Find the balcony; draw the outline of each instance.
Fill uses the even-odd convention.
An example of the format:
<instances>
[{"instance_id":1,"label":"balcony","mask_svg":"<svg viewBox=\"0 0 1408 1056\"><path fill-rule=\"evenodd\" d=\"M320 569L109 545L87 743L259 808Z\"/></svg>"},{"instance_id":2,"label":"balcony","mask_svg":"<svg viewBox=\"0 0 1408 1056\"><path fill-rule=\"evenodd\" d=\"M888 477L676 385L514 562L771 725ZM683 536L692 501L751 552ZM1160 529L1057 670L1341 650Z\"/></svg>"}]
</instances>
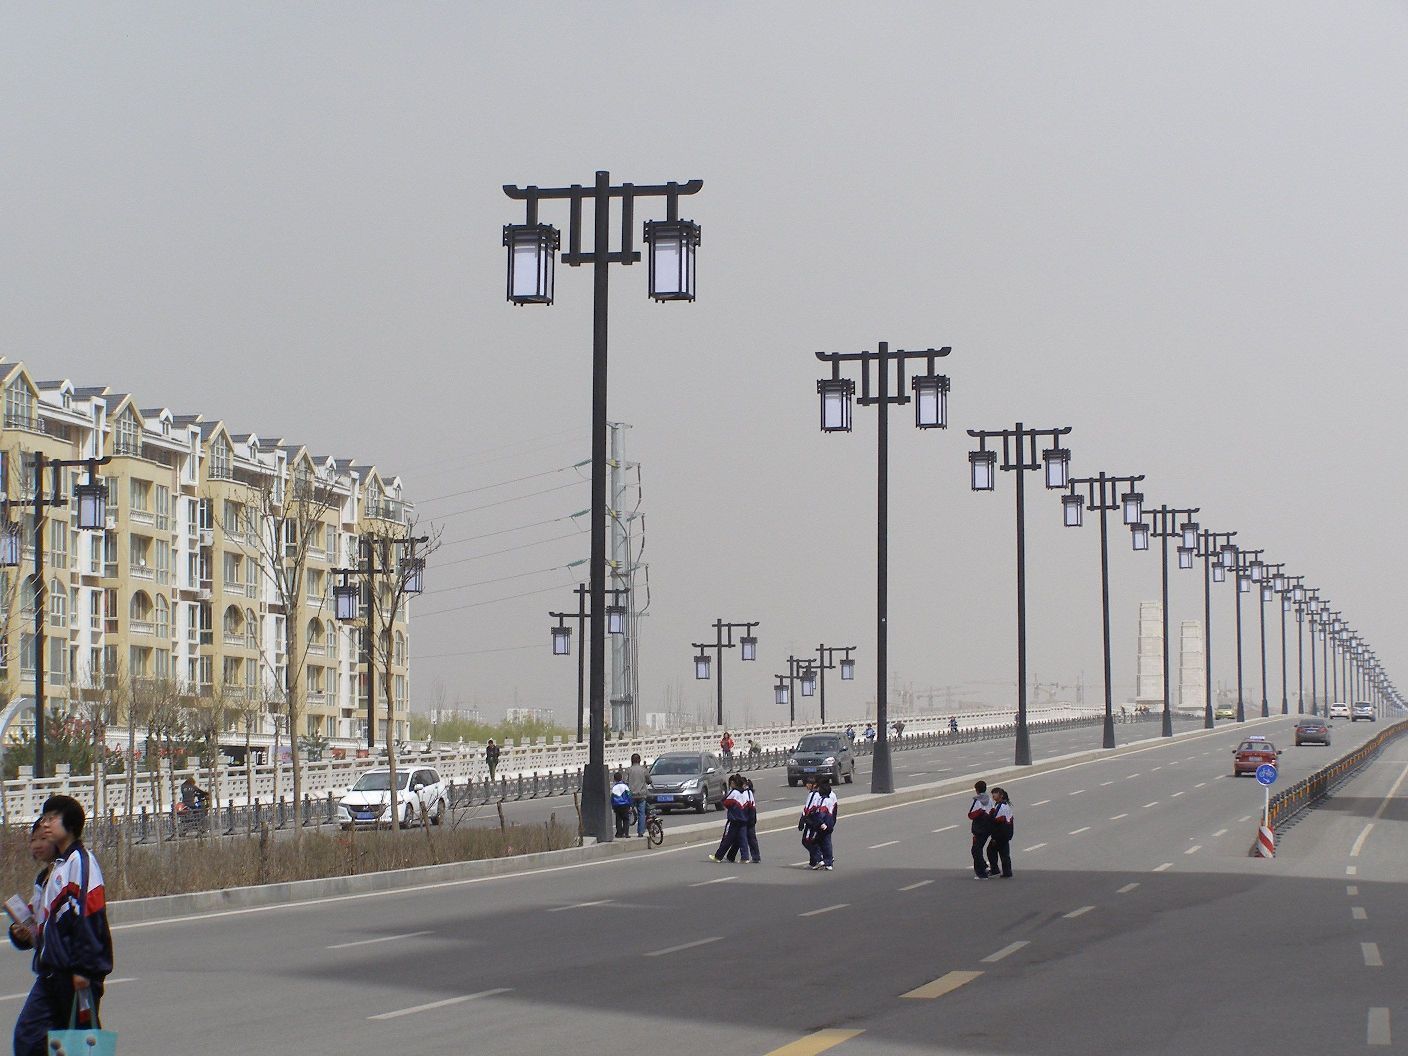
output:
<instances>
[{"instance_id":1,"label":"balcony","mask_svg":"<svg viewBox=\"0 0 1408 1056\"><path fill-rule=\"evenodd\" d=\"M131 576L136 579L147 580L155 580L155 569L145 564L135 565L131 568Z\"/></svg>"},{"instance_id":2,"label":"balcony","mask_svg":"<svg viewBox=\"0 0 1408 1056\"><path fill-rule=\"evenodd\" d=\"M19 429L44 435L47 431L45 423L37 417L17 412L5 412L4 423L6 429Z\"/></svg>"},{"instance_id":3,"label":"balcony","mask_svg":"<svg viewBox=\"0 0 1408 1056\"><path fill-rule=\"evenodd\" d=\"M156 522L155 516L152 512L142 509L132 508L129 512L129 519L132 523L150 526L155 526Z\"/></svg>"},{"instance_id":4,"label":"balcony","mask_svg":"<svg viewBox=\"0 0 1408 1056\"><path fill-rule=\"evenodd\" d=\"M326 692L322 690L313 690L309 689L306 694L306 704L309 706L322 706L326 704L327 698Z\"/></svg>"},{"instance_id":5,"label":"balcony","mask_svg":"<svg viewBox=\"0 0 1408 1056\"><path fill-rule=\"evenodd\" d=\"M324 643L320 642L310 642L307 647L307 654L312 655L322 656L326 655L326 647Z\"/></svg>"},{"instance_id":6,"label":"balcony","mask_svg":"<svg viewBox=\"0 0 1408 1056\"><path fill-rule=\"evenodd\" d=\"M225 645L244 648L246 644L246 636L242 633L234 633L226 631L222 637Z\"/></svg>"},{"instance_id":7,"label":"balcony","mask_svg":"<svg viewBox=\"0 0 1408 1056\"><path fill-rule=\"evenodd\" d=\"M129 621L130 634L150 635L155 633L155 625L153 621L133 619Z\"/></svg>"}]
</instances>

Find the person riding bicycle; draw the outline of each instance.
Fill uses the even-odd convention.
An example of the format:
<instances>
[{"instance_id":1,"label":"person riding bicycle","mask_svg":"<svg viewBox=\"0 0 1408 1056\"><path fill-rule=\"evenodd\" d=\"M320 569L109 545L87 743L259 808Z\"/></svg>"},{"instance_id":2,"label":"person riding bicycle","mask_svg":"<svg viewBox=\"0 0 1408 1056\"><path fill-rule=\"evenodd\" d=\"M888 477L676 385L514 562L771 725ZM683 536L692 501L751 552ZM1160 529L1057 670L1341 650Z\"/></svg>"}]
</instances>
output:
<instances>
[{"instance_id":1,"label":"person riding bicycle","mask_svg":"<svg viewBox=\"0 0 1408 1056\"><path fill-rule=\"evenodd\" d=\"M180 791L182 804L194 814L201 814L206 810L211 797L209 792L197 785L193 775L188 775L181 784Z\"/></svg>"},{"instance_id":2,"label":"person riding bicycle","mask_svg":"<svg viewBox=\"0 0 1408 1056\"><path fill-rule=\"evenodd\" d=\"M949 721L948 727L950 734L954 734L958 733L959 727L956 717L951 717Z\"/></svg>"}]
</instances>

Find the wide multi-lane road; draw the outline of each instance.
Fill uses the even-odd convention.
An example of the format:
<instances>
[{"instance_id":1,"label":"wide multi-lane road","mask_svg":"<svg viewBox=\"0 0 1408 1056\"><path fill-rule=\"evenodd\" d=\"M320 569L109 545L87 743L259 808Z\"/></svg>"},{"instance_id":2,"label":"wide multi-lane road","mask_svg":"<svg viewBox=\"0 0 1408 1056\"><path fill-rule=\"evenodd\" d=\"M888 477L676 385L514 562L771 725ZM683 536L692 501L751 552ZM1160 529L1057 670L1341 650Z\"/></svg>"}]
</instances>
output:
<instances>
[{"instance_id":1,"label":"wide multi-lane road","mask_svg":"<svg viewBox=\"0 0 1408 1056\"><path fill-rule=\"evenodd\" d=\"M1406 738L1284 836L1274 862L1248 858L1263 793L1255 781L1231 778L1231 748L1248 731L1286 742L1291 719L1276 719L1144 742L1094 760L1001 778L1017 808L1013 879L975 881L968 865L965 793L940 791L921 801L883 805L844 785L834 873L804 871L785 777L768 771L764 804L786 811L761 823L763 865L716 865L677 831L663 848L521 874L384 894L135 926L115 916L118 968L106 1010L127 1051L150 1055L229 1051L326 1056L393 1052L502 1054L658 1052L901 1054L1235 1053L1342 1053L1382 1051L1408 1039L1404 965L1408 963ZM1282 781L1290 781L1378 731L1378 724L1338 722L1333 749L1284 747ZM0 998L17 1011L26 965L18 954L3 966ZM957 778L1006 767L1010 744L991 742L992 760L936 777ZM898 762L913 772L924 752Z\"/></svg>"}]
</instances>

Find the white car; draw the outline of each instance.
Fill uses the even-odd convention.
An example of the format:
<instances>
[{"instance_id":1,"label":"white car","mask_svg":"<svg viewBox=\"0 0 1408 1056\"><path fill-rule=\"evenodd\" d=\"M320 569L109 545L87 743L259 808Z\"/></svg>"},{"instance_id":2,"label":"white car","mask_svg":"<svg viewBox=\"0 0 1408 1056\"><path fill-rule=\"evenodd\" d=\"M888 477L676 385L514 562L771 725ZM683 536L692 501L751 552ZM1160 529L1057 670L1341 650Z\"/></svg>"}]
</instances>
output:
<instances>
[{"instance_id":1,"label":"white car","mask_svg":"<svg viewBox=\"0 0 1408 1056\"><path fill-rule=\"evenodd\" d=\"M435 770L424 767L408 766L397 768L396 810L404 827L425 818L437 825L442 822L449 808L448 791ZM392 819L389 768L381 767L365 771L343 797L338 808L338 823L342 828L390 826Z\"/></svg>"},{"instance_id":2,"label":"white car","mask_svg":"<svg viewBox=\"0 0 1408 1056\"><path fill-rule=\"evenodd\" d=\"M1331 703L1329 714L1330 718L1340 718L1351 719L1350 711L1348 703Z\"/></svg>"}]
</instances>

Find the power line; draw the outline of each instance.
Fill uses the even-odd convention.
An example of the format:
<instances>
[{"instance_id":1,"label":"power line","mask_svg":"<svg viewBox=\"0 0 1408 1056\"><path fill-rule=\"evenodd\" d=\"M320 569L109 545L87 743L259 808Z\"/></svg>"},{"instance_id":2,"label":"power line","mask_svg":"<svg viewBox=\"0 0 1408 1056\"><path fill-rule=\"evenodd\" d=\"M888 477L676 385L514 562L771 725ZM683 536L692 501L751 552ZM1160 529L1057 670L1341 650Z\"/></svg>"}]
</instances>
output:
<instances>
[{"instance_id":1,"label":"power line","mask_svg":"<svg viewBox=\"0 0 1408 1056\"><path fill-rule=\"evenodd\" d=\"M416 503L417 507L430 503L442 501L447 499L489 490L541 477L553 475L571 470L589 464L589 459L566 466L514 478L507 480L480 486L426 499L418 499Z\"/></svg>"},{"instance_id":2,"label":"power line","mask_svg":"<svg viewBox=\"0 0 1408 1056\"><path fill-rule=\"evenodd\" d=\"M409 470L403 469L401 473L417 472L447 465L452 465L458 469L471 468L523 454L533 453L563 445L570 437L575 443L582 430L575 428L569 428L494 447L477 449L476 458L460 461L452 458L440 458L425 462L412 464ZM548 440L555 441L541 447L525 449L524 445L536 444ZM504 452L485 458L480 458L487 452Z\"/></svg>"},{"instance_id":3,"label":"power line","mask_svg":"<svg viewBox=\"0 0 1408 1056\"><path fill-rule=\"evenodd\" d=\"M446 587L442 587L431 591L425 591L422 596L430 596L436 594L466 589L483 585L487 585L567 569L583 563L585 559L583 560L536 570Z\"/></svg>"},{"instance_id":4,"label":"power line","mask_svg":"<svg viewBox=\"0 0 1408 1056\"><path fill-rule=\"evenodd\" d=\"M440 546L456 545L461 543L480 540L527 529L574 519L584 515L590 511L582 510L574 513L495 531L444 542Z\"/></svg>"},{"instance_id":5,"label":"power line","mask_svg":"<svg viewBox=\"0 0 1408 1056\"><path fill-rule=\"evenodd\" d=\"M420 660L490 654L544 648L539 644L509 647L469 650L423 655L413 655L413 659Z\"/></svg>"},{"instance_id":6,"label":"power line","mask_svg":"<svg viewBox=\"0 0 1408 1056\"><path fill-rule=\"evenodd\" d=\"M492 556L497 556L507 553L568 539L578 538L583 534L578 530L577 532L567 533L547 539L518 545L480 554L445 562L434 561L434 566L437 571L443 568L485 559Z\"/></svg>"},{"instance_id":7,"label":"power line","mask_svg":"<svg viewBox=\"0 0 1408 1056\"><path fill-rule=\"evenodd\" d=\"M463 605L431 612L416 614L416 618L426 618L494 604L505 601L566 589L566 583L539 589Z\"/></svg>"},{"instance_id":8,"label":"power line","mask_svg":"<svg viewBox=\"0 0 1408 1056\"><path fill-rule=\"evenodd\" d=\"M585 478L568 482L568 483L537 491L441 515L437 515L437 519L442 521L455 517L484 510L538 496L570 488L578 487L588 482Z\"/></svg>"}]
</instances>

